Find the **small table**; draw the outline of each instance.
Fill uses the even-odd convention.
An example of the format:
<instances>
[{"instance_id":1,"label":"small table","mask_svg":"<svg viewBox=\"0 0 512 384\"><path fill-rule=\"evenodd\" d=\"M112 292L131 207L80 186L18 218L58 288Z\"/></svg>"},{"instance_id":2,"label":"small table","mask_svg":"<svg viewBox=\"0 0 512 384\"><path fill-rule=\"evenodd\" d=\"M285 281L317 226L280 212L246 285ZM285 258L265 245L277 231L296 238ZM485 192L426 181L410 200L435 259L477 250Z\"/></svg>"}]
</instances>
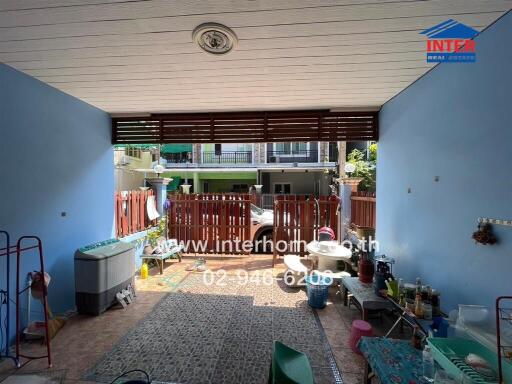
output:
<instances>
[{"instance_id":1,"label":"small table","mask_svg":"<svg viewBox=\"0 0 512 384\"><path fill-rule=\"evenodd\" d=\"M352 255L351 250L343 246L338 244L335 250L327 252L320 250L318 241L313 241L307 244L306 249L310 254L318 257L318 263L317 270L321 272L327 271L336 272L337 270L337 261L342 260L348 264Z\"/></svg>"},{"instance_id":2,"label":"small table","mask_svg":"<svg viewBox=\"0 0 512 384\"><path fill-rule=\"evenodd\" d=\"M159 268L160 274L163 274L164 261L170 258L178 258L180 263L182 260L181 254L183 251L183 245L174 245L169 251L159 254L149 254L151 255L144 254L140 255L141 259L146 259L155 260Z\"/></svg>"},{"instance_id":3,"label":"small table","mask_svg":"<svg viewBox=\"0 0 512 384\"><path fill-rule=\"evenodd\" d=\"M368 320L368 310L378 310L393 309L393 304L386 299L375 294L373 284L366 284L361 282L358 277L343 277L340 282L344 288L343 296L344 298L344 305L348 306L348 296L349 292L360 307L362 314L362 319L366 321Z\"/></svg>"},{"instance_id":4,"label":"small table","mask_svg":"<svg viewBox=\"0 0 512 384\"><path fill-rule=\"evenodd\" d=\"M363 383L369 383L369 373L372 372L377 376L382 384L395 384L400 383L407 384L413 382L418 384L423 382L422 377L423 373L422 368L422 351L413 348L410 341L403 340L373 337L362 337L358 345L359 349L365 358L366 362L365 371L363 379Z\"/></svg>"}]
</instances>

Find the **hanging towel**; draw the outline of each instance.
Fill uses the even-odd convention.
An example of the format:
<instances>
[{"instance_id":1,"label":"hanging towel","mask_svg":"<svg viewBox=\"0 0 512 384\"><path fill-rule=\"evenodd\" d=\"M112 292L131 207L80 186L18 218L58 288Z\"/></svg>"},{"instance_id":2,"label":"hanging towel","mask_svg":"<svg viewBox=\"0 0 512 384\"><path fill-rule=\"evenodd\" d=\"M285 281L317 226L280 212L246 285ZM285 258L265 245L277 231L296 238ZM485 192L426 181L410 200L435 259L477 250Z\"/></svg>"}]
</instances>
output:
<instances>
[{"instance_id":1,"label":"hanging towel","mask_svg":"<svg viewBox=\"0 0 512 384\"><path fill-rule=\"evenodd\" d=\"M148 196L147 203L147 210L148 218L151 220L153 220L159 217L160 217L160 215L157 210L156 207L156 203L155 196Z\"/></svg>"}]
</instances>

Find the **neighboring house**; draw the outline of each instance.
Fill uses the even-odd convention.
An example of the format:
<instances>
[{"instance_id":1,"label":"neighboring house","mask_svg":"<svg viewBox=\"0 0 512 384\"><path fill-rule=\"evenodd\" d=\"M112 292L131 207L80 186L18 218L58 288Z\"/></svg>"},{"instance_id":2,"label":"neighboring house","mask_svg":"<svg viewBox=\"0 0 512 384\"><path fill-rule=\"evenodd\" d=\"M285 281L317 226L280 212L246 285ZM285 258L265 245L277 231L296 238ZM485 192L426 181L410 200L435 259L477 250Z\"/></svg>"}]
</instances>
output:
<instances>
[{"instance_id":1,"label":"neighboring house","mask_svg":"<svg viewBox=\"0 0 512 384\"><path fill-rule=\"evenodd\" d=\"M120 145L116 145L114 152L115 178L115 191L134 190L144 186L145 173L137 170L140 169L150 169L157 164L158 158L158 150L157 146L143 145L126 146Z\"/></svg>"},{"instance_id":2,"label":"neighboring house","mask_svg":"<svg viewBox=\"0 0 512 384\"><path fill-rule=\"evenodd\" d=\"M319 143L315 142L299 143L284 142L272 144L267 143L249 144L240 144L236 143L220 144L165 145L162 149L162 156L165 160L167 171L164 175L180 181L175 186L186 182L192 185L192 192L247 192L252 185L259 184L263 185L263 193L278 194L329 194L329 185L331 181L331 175L325 171L335 169L338 152L336 143Z\"/></svg>"}]
</instances>

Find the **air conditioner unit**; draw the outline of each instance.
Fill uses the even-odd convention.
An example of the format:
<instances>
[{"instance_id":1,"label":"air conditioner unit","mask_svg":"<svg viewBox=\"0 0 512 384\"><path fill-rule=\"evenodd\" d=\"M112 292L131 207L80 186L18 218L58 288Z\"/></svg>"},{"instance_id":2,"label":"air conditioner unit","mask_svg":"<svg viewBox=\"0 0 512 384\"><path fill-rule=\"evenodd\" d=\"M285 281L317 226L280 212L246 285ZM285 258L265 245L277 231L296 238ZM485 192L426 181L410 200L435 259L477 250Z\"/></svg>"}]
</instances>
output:
<instances>
[{"instance_id":1,"label":"air conditioner unit","mask_svg":"<svg viewBox=\"0 0 512 384\"><path fill-rule=\"evenodd\" d=\"M129 156L123 155L122 155L119 160L118 165L123 165L121 166L128 165L132 162Z\"/></svg>"}]
</instances>

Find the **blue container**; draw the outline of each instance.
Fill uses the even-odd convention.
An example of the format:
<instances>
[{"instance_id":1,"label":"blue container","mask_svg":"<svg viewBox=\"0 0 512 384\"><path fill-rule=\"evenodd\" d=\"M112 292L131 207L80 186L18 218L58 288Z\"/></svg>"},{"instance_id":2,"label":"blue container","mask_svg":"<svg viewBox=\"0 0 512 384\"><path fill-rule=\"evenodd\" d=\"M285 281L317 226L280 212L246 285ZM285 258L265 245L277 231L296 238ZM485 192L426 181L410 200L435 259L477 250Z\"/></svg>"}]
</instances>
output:
<instances>
[{"instance_id":1,"label":"blue container","mask_svg":"<svg viewBox=\"0 0 512 384\"><path fill-rule=\"evenodd\" d=\"M324 277L314 274L310 275L305 278L308 298L308 304L313 308L321 309L325 307L327 302L328 292L329 288L332 283L332 278Z\"/></svg>"}]
</instances>

